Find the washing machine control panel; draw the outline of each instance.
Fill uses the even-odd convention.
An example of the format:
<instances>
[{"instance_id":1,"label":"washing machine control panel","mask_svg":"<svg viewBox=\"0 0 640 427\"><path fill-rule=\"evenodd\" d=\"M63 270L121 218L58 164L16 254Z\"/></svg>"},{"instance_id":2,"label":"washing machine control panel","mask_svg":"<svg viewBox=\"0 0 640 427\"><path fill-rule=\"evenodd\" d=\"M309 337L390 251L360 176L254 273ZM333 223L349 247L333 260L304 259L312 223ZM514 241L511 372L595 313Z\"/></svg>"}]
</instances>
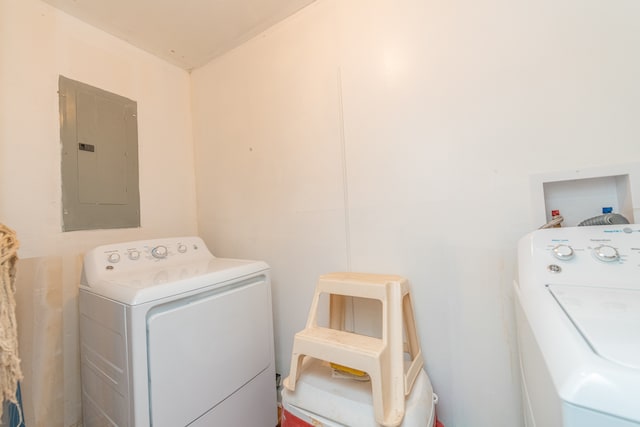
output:
<instances>
[{"instance_id":1,"label":"washing machine control panel","mask_svg":"<svg viewBox=\"0 0 640 427\"><path fill-rule=\"evenodd\" d=\"M595 286L619 286L640 288L640 225L626 223L626 225L554 228L534 231L520 241L519 262L521 268L530 269L531 273L539 276L540 281L546 283L591 283Z\"/></svg>"}]
</instances>

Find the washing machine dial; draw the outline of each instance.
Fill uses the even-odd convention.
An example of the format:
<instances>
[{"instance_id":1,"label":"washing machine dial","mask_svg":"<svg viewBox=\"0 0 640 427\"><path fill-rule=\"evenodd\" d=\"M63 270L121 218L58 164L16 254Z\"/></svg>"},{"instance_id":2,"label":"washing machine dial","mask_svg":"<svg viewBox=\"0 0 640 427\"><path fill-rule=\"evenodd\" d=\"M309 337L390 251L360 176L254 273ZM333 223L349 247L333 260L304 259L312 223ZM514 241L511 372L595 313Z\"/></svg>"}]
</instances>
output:
<instances>
[{"instance_id":1,"label":"washing machine dial","mask_svg":"<svg viewBox=\"0 0 640 427\"><path fill-rule=\"evenodd\" d=\"M168 251L167 247L163 245L159 245L159 246L153 248L151 251L152 256L158 259L162 259L167 257L168 253Z\"/></svg>"},{"instance_id":2,"label":"washing machine dial","mask_svg":"<svg viewBox=\"0 0 640 427\"><path fill-rule=\"evenodd\" d=\"M131 250L133 251L129 251L128 256L129 259L133 261L135 261L139 259L140 257L140 252L137 250Z\"/></svg>"},{"instance_id":3,"label":"washing machine dial","mask_svg":"<svg viewBox=\"0 0 640 427\"><path fill-rule=\"evenodd\" d=\"M178 252L183 253L185 253L187 250L187 246L183 244L180 244L177 249L178 249Z\"/></svg>"},{"instance_id":4,"label":"washing machine dial","mask_svg":"<svg viewBox=\"0 0 640 427\"><path fill-rule=\"evenodd\" d=\"M569 260L573 258L575 254L574 250L571 246L564 244L559 244L552 249L552 253L554 257L560 260Z\"/></svg>"},{"instance_id":5,"label":"washing machine dial","mask_svg":"<svg viewBox=\"0 0 640 427\"><path fill-rule=\"evenodd\" d=\"M601 261L606 262L611 262L619 260L620 256L616 248L608 245L602 245L594 248L593 253L596 258Z\"/></svg>"},{"instance_id":6,"label":"washing machine dial","mask_svg":"<svg viewBox=\"0 0 640 427\"><path fill-rule=\"evenodd\" d=\"M118 263L120 260L120 255L117 253L112 253L108 255L108 262L113 263Z\"/></svg>"}]
</instances>

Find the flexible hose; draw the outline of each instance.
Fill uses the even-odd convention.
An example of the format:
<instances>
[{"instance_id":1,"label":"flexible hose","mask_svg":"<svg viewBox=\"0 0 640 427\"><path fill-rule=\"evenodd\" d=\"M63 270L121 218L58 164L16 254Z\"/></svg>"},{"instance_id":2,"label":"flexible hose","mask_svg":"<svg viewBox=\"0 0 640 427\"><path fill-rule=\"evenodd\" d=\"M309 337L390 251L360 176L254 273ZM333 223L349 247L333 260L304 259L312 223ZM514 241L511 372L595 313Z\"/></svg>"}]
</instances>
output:
<instances>
[{"instance_id":1,"label":"flexible hose","mask_svg":"<svg viewBox=\"0 0 640 427\"><path fill-rule=\"evenodd\" d=\"M578 226L591 226L602 225L625 224L629 224L629 221L625 217L620 214L616 213L611 213L607 214L601 215L595 217L589 218L579 223Z\"/></svg>"},{"instance_id":2,"label":"flexible hose","mask_svg":"<svg viewBox=\"0 0 640 427\"><path fill-rule=\"evenodd\" d=\"M543 229L552 228L559 225L563 222L564 218L560 215L557 215L551 220L545 224L539 227L539 229Z\"/></svg>"}]
</instances>

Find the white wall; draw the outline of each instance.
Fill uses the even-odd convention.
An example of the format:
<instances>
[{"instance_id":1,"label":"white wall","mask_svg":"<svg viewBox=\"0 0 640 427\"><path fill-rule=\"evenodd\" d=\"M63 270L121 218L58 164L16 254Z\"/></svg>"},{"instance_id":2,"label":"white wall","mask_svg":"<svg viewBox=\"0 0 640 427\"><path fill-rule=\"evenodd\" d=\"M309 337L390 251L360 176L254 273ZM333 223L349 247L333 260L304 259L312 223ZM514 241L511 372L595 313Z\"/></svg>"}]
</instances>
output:
<instances>
[{"instance_id":1,"label":"white wall","mask_svg":"<svg viewBox=\"0 0 640 427\"><path fill-rule=\"evenodd\" d=\"M27 426L70 426L80 422L80 398L77 335L77 295L82 253L89 248L105 243L165 236L197 234L189 85L190 78L188 73L70 17L36 0L0 0L0 221L16 231L21 244L17 294L21 352L25 377L23 389ZM134 99L138 104L139 155L141 208L141 228L61 233L61 199L59 121L57 87L59 74Z\"/></svg>"},{"instance_id":2,"label":"white wall","mask_svg":"<svg viewBox=\"0 0 640 427\"><path fill-rule=\"evenodd\" d=\"M512 310L512 293L517 239L539 224L532 224L530 177L539 172L595 167L640 161L640 83L640 34L637 30L640 8L637 1L544 1L322 0L235 50L192 73L192 90L200 232L217 255L266 259L273 266L277 370L287 374L293 332L302 329L317 275L335 269L403 274L412 281L420 334L429 373L440 398L439 412L447 427L521 426L518 371Z\"/></svg>"}]
</instances>

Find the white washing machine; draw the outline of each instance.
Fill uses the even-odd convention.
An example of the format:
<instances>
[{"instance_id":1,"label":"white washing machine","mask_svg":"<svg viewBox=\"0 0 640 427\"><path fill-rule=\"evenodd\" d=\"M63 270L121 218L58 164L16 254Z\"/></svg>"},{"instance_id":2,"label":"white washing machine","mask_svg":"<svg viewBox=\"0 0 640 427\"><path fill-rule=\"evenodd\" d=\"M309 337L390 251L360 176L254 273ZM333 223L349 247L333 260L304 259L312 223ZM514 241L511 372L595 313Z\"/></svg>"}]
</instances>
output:
<instances>
[{"instance_id":1,"label":"white washing machine","mask_svg":"<svg viewBox=\"0 0 640 427\"><path fill-rule=\"evenodd\" d=\"M79 295L83 417L85 426L177 427L186 426L276 426L277 412L269 266L265 262L215 258L199 237L184 237L131 242L98 247L86 253Z\"/></svg>"},{"instance_id":2,"label":"white washing machine","mask_svg":"<svg viewBox=\"0 0 640 427\"><path fill-rule=\"evenodd\" d=\"M519 244L519 280L515 283L516 313L526 426L531 427L640 427L640 224L586 227L555 228L536 231L522 238Z\"/></svg>"}]
</instances>

